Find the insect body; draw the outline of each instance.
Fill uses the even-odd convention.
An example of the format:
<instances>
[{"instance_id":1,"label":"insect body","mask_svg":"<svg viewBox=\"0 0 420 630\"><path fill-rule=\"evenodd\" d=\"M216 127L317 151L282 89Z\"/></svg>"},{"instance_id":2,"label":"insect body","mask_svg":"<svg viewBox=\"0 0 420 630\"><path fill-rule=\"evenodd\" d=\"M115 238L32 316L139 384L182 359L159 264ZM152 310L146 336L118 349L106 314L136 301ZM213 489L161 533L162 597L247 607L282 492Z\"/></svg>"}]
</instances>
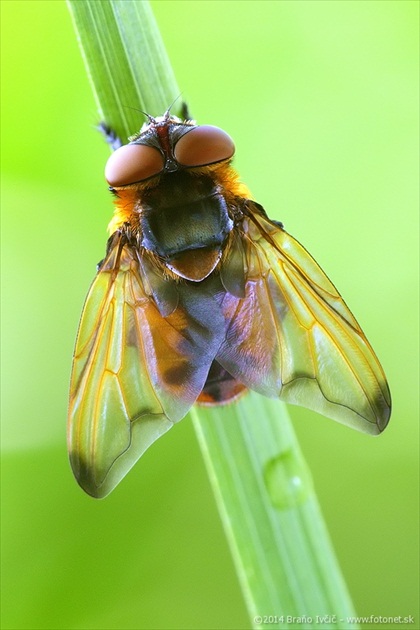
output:
<instances>
[{"instance_id":1,"label":"insect body","mask_svg":"<svg viewBox=\"0 0 420 630\"><path fill-rule=\"evenodd\" d=\"M235 145L223 130L180 120L167 112L163 117L150 119L130 142L115 151L106 165L106 177L116 198L116 209L106 253L87 297L76 342L70 396L68 440L72 468L81 486L91 495L102 498L112 490L150 444L184 416L196 401L202 404L220 404L233 400L248 389L312 409L366 433L377 434L386 427L390 414L390 394L382 368L361 329L337 291L308 252L254 201L231 166Z\"/></svg>"}]
</instances>

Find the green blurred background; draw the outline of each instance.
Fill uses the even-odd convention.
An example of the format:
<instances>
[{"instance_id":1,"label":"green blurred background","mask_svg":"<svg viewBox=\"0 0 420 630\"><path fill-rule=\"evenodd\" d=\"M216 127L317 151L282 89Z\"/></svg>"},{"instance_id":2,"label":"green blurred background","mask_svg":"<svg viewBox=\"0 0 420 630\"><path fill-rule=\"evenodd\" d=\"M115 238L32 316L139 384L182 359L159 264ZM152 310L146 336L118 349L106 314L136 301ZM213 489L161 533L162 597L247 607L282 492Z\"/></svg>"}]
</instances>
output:
<instances>
[{"instance_id":1,"label":"green blurred background","mask_svg":"<svg viewBox=\"0 0 420 630\"><path fill-rule=\"evenodd\" d=\"M220 125L234 137L237 147L236 165L258 201L311 251L338 287L365 330L388 375L394 402L393 418L385 434L374 440L296 407L290 409L344 575L359 615L417 615L418 628L418 414L417 273L418 204L417 195L418 143L418 3L410 1L315 1L151 2L182 92L199 122ZM110 497L98 502L83 494L72 478L66 456L65 429L68 385L74 339L85 294L103 253L112 206L102 172L109 151L93 128L98 118L65 2L2 1L3 350L2 629L250 628L249 622L191 424L188 418L155 444Z\"/></svg>"}]
</instances>

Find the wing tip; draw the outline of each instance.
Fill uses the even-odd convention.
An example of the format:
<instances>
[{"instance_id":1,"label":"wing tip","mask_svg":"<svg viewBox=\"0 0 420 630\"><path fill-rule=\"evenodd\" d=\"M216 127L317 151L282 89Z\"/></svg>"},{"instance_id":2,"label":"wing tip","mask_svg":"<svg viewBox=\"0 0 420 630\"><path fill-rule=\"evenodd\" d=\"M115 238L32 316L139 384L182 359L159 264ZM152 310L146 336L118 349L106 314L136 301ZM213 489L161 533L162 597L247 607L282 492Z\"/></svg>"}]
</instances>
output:
<instances>
[{"instance_id":1,"label":"wing tip","mask_svg":"<svg viewBox=\"0 0 420 630\"><path fill-rule=\"evenodd\" d=\"M119 482L119 480L114 484L107 482L108 474L103 478L102 482L98 482L98 478L101 476L99 471L93 466L89 465L84 458L74 452L70 452L70 463L75 478L80 487L91 497L97 499L101 499L107 496L116 486Z\"/></svg>"},{"instance_id":2,"label":"wing tip","mask_svg":"<svg viewBox=\"0 0 420 630\"><path fill-rule=\"evenodd\" d=\"M387 427L389 423L391 414L391 406L389 405L383 409L381 413L376 416L376 423L377 431L375 435L380 435Z\"/></svg>"}]
</instances>

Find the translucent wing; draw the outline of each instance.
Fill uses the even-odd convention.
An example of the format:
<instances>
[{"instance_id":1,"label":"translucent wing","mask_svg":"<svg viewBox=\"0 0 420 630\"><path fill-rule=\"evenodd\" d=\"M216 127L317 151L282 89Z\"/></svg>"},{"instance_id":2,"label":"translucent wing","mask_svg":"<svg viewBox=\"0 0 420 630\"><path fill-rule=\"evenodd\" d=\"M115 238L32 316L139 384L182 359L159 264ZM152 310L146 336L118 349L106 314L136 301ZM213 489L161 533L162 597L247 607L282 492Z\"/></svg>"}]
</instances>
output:
<instances>
[{"instance_id":1,"label":"translucent wing","mask_svg":"<svg viewBox=\"0 0 420 630\"><path fill-rule=\"evenodd\" d=\"M138 251L127 244L121 234L116 232L107 256L89 291L82 316L75 349L70 395L68 437L71 464L78 482L90 494L96 497L103 497L115 487L149 445L185 415L203 388L211 363L221 342L224 329L220 308L212 297L203 290L199 295L190 295L187 287L179 287L180 296L178 308L166 317L162 317L154 300L150 298L146 289L147 281L142 275Z\"/></svg>"},{"instance_id":2,"label":"translucent wing","mask_svg":"<svg viewBox=\"0 0 420 630\"><path fill-rule=\"evenodd\" d=\"M277 396L289 403L305 406L342 423L372 434L377 434L385 428L389 420L391 403L389 391L385 376L376 356L355 319L333 285L305 249L279 226L267 219L261 207L248 201L249 212L238 229L242 234L242 244L247 278L244 297L236 297L227 291L222 306L228 325L227 335L215 360L246 386L268 396Z\"/></svg>"}]
</instances>

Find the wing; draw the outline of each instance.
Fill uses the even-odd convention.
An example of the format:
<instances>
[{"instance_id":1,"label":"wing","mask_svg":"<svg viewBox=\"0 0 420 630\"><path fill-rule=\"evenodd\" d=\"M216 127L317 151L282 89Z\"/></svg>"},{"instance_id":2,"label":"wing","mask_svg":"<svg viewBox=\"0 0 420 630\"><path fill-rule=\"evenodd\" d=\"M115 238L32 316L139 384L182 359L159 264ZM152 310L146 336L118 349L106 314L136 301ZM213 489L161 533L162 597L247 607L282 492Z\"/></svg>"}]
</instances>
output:
<instances>
[{"instance_id":1,"label":"wing","mask_svg":"<svg viewBox=\"0 0 420 630\"><path fill-rule=\"evenodd\" d=\"M72 468L80 485L92 496L103 497L113 489L151 443L168 430L186 414L203 388L210 366L223 337L224 325L219 305L205 292L190 294L187 287L181 287L178 307L166 317L162 317L154 300L148 296L147 279L142 274L138 250L129 245L118 231L112 239L107 256L89 291L82 315L75 349L70 394L68 433L68 443Z\"/></svg>"},{"instance_id":2,"label":"wing","mask_svg":"<svg viewBox=\"0 0 420 630\"><path fill-rule=\"evenodd\" d=\"M246 275L245 294L242 298L227 292L223 302L224 315L228 323L227 334L216 359L228 372L247 386L268 396L277 396L286 402L304 406L359 430L373 434L381 432L389 421L391 400L386 378L377 358L357 322L335 288L308 252L279 225L269 220L260 206L248 201L248 210L240 228Z\"/></svg>"}]
</instances>

